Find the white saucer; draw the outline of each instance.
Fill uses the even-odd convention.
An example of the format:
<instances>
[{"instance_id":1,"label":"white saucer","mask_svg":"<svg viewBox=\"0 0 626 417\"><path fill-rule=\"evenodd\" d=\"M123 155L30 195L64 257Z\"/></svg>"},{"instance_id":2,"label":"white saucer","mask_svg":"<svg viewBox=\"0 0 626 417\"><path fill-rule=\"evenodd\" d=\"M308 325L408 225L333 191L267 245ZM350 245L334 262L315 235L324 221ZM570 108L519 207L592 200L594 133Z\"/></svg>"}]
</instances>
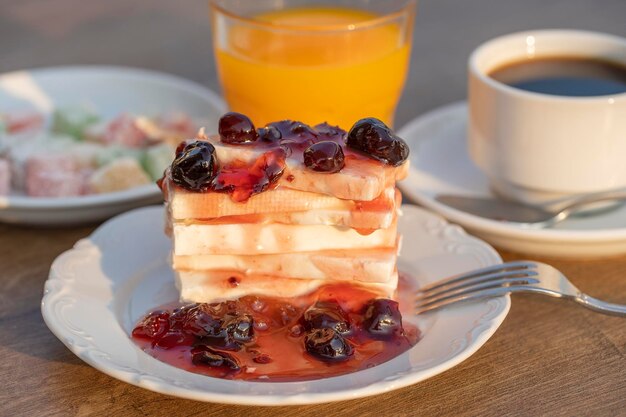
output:
<instances>
[{"instance_id":1,"label":"white saucer","mask_svg":"<svg viewBox=\"0 0 626 417\"><path fill-rule=\"evenodd\" d=\"M408 178L398 185L407 198L439 213L451 221L461 225L474 234L499 247L509 250L544 256L567 257L594 257L613 256L626 253L626 206L591 216L570 218L549 229L532 230L522 229L509 223L492 220L473 215L445 205L435 200L436 195L445 193L469 196L494 197L489 189L487 177L470 161L466 144L467 106L465 102L457 102L432 111L413 120L399 130L398 134L406 140L411 148L411 170Z\"/></svg>"},{"instance_id":2,"label":"white saucer","mask_svg":"<svg viewBox=\"0 0 626 417\"><path fill-rule=\"evenodd\" d=\"M52 265L42 301L42 313L47 326L68 348L84 361L103 372L123 381L157 392L196 400L247 405L287 405L316 403L351 399L382 393L416 383L440 373L458 364L476 352L494 333L507 315L511 303L509 295L460 305L417 317L411 314L411 294L400 294L401 310L405 321L416 324L424 337L407 352L379 366L354 373L335 377L302 382L251 382L217 379L185 371L161 362L139 349L129 336L135 322L148 311L178 298L171 269L167 261L171 248L170 241L163 232L164 211L162 207L149 207L127 212L106 222L91 235L57 258ZM403 206L404 215L398 226L405 237L398 269L409 273L419 283L429 283L446 276L502 262L497 252L487 244L466 234L459 226L449 224L441 217L414 206Z\"/></svg>"},{"instance_id":3,"label":"white saucer","mask_svg":"<svg viewBox=\"0 0 626 417\"><path fill-rule=\"evenodd\" d=\"M111 118L125 112L154 115L171 112L182 112L197 120L207 121L207 131L217 131L217 119L225 112L226 105L216 93L199 84L168 74L133 68L105 66L69 66L17 71L0 75L0 109L35 110L50 115L56 107L84 105L91 105L104 117ZM39 198L15 194L0 197L0 222L39 225L65 225L99 221L133 208L162 202L162 193L154 183L118 192L71 197Z\"/></svg>"}]
</instances>

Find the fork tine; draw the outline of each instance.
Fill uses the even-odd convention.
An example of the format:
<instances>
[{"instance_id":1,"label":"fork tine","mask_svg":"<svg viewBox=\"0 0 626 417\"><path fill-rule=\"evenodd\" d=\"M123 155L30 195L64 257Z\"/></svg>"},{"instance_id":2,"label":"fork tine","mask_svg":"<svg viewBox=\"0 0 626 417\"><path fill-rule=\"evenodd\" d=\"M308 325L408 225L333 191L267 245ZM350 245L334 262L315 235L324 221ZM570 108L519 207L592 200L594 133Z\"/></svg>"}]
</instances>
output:
<instances>
[{"instance_id":1,"label":"fork tine","mask_svg":"<svg viewBox=\"0 0 626 417\"><path fill-rule=\"evenodd\" d=\"M539 282L539 280L531 277L525 278L505 278L478 283L470 286L453 289L431 297L420 299L416 301L416 307L423 307L441 302L451 298L454 298L479 291L503 287L508 288L513 286L528 285L534 284Z\"/></svg>"},{"instance_id":2,"label":"fork tine","mask_svg":"<svg viewBox=\"0 0 626 417\"><path fill-rule=\"evenodd\" d=\"M445 285L455 282L464 280L487 274L496 273L500 271L505 271L518 269L519 270L534 268L537 267L535 263L527 261L515 261L506 263L489 266L481 269L471 271L471 272L460 274L426 285L420 288L420 291L426 291Z\"/></svg>"},{"instance_id":3,"label":"fork tine","mask_svg":"<svg viewBox=\"0 0 626 417\"><path fill-rule=\"evenodd\" d=\"M519 292L536 292L540 290L535 287L524 285L516 285L518 286L503 287L499 287L482 290L466 294L459 295L454 297L447 298L436 303L431 303L425 306L417 306L414 313L417 315L442 308L452 304L470 301L485 298L490 298L505 295L508 293Z\"/></svg>"},{"instance_id":4,"label":"fork tine","mask_svg":"<svg viewBox=\"0 0 626 417\"><path fill-rule=\"evenodd\" d=\"M506 270L488 274L474 276L461 280L457 280L450 283L436 286L426 290L420 288L416 290L416 300L431 298L443 294L484 282L494 282L506 278L516 278L523 279L539 275L535 270L527 269L522 269L520 270Z\"/></svg>"}]
</instances>

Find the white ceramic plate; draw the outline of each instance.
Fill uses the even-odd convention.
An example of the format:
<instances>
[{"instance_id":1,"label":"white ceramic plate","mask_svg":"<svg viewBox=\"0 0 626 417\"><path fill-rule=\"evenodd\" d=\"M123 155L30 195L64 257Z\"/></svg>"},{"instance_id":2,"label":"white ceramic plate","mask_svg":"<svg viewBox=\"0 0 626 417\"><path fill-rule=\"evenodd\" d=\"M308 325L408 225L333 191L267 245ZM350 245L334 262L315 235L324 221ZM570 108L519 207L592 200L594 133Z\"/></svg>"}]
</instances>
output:
<instances>
[{"instance_id":1,"label":"white ceramic plate","mask_svg":"<svg viewBox=\"0 0 626 417\"><path fill-rule=\"evenodd\" d=\"M0 109L18 110L33 109L49 114L57 107L83 105L91 105L105 118L111 118L123 112L151 115L180 111L195 119L200 119L209 123L206 130L216 130L216 122L226 107L217 94L200 85L171 75L145 70L116 67L86 66L49 68L13 72L0 75ZM16 195L0 196L0 221L4 222L49 225L74 224L102 220L120 212L139 206L159 202L162 198L157 186L152 184L119 192L75 197L53 198L36 198Z\"/></svg>"},{"instance_id":2,"label":"white ceramic plate","mask_svg":"<svg viewBox=\"0 0 626 417\"><path fill-rule=\"evenodd\" d=\"M411 170L407 179L397 185L409 199L437 212L452 221L461 225L474 234L497 246L515 251L544 256L567 257L592 257L613 256L626 253L626 206L610 211L597 212L592 215L569 218L552 228L534 230L521 228L509 223L497 221L470 214L448 206L435 200L438 194L454 194L467 196L494 197L490 190L487 178L470 160L466 145L467 107L465 102L459 102L434 110L415 119L399 130L398 134L406 140L411 148Z\"/></svg>"},{"instance_id":3,"label":"white ceramic plate","mask_svg":"<svg viewBox=\"0 0 626 417\"><path fill-rule=\"evenodd\" d=\"M281 383L222 380L188 372L158 361L138 348L128 337L135 322L147 312L162 304L177 300L172 271L167 261L171 248L169 239L162 233L164 213L162 207L149 207L128 212L108 221L91 235L57 258L52 266L42 302L42 313L48 327L75 354L90 365L118 379L156 392L203 401L255 405L277 405L306 404L350 399L381 393L416 383L447 370L469 357L488 340L504 319L510 307L510 298L506 296L458 306L416 318L410 314L410 305L401 305L404 318L419 326L424 338L407 352L384 364L356 373L314 381ZM414 206L403 206L404 213L399 226L405 237L399 266L401 270L408 272L420 283L428 283L444 276L502 262L493 248L436 215Z\"/></svg>"}]
</instances>

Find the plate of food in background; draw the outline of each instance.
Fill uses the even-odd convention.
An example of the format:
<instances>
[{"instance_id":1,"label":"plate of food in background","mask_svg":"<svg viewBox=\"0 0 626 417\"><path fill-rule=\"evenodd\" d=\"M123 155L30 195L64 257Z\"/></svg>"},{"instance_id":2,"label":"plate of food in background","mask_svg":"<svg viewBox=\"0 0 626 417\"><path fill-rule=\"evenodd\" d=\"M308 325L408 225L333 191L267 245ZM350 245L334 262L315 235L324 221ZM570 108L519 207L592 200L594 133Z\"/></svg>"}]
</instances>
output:
<instances>
[{"instance_id":1,"label":"plate of food in background","mask_svg":"<svg viewBox=\"0 0 626 417\"><path fill-rule=\"evenodd\" d=\"M176 146L182 140L194 136L200 127L215 130L219 118L226 106L216 93L200 85L175 76L145 70L116 67L87 66L48 68L13 72L0 75L0 221L36 225L67 225L99 221L133 208L162 201L161 193L155 182L173 158Z\"/></svg>"}]
</instances>

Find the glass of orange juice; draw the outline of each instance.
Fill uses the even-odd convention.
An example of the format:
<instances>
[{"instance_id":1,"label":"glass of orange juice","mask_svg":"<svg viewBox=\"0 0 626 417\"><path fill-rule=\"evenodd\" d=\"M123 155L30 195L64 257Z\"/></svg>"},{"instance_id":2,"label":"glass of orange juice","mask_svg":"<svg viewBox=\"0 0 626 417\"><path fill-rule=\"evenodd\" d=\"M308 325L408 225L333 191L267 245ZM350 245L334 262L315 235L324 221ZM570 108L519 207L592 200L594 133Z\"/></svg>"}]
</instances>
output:
<instances>
[{"instance_id":1,"label":"glass of orange juice","mask_svg":"<svg viewBox=\"0 0 626 417\"><path fill-rule=\"evenodd\" d=\"M219 77L226 100L231 110L248 115L257 126L283 119L299 120L312 125L323 122L348 128L363 117L376 117L392 127L396 107L406 79L408 69L416 0L325 0L210 0L214 49Z\"/></svg>"}]
</instances>

